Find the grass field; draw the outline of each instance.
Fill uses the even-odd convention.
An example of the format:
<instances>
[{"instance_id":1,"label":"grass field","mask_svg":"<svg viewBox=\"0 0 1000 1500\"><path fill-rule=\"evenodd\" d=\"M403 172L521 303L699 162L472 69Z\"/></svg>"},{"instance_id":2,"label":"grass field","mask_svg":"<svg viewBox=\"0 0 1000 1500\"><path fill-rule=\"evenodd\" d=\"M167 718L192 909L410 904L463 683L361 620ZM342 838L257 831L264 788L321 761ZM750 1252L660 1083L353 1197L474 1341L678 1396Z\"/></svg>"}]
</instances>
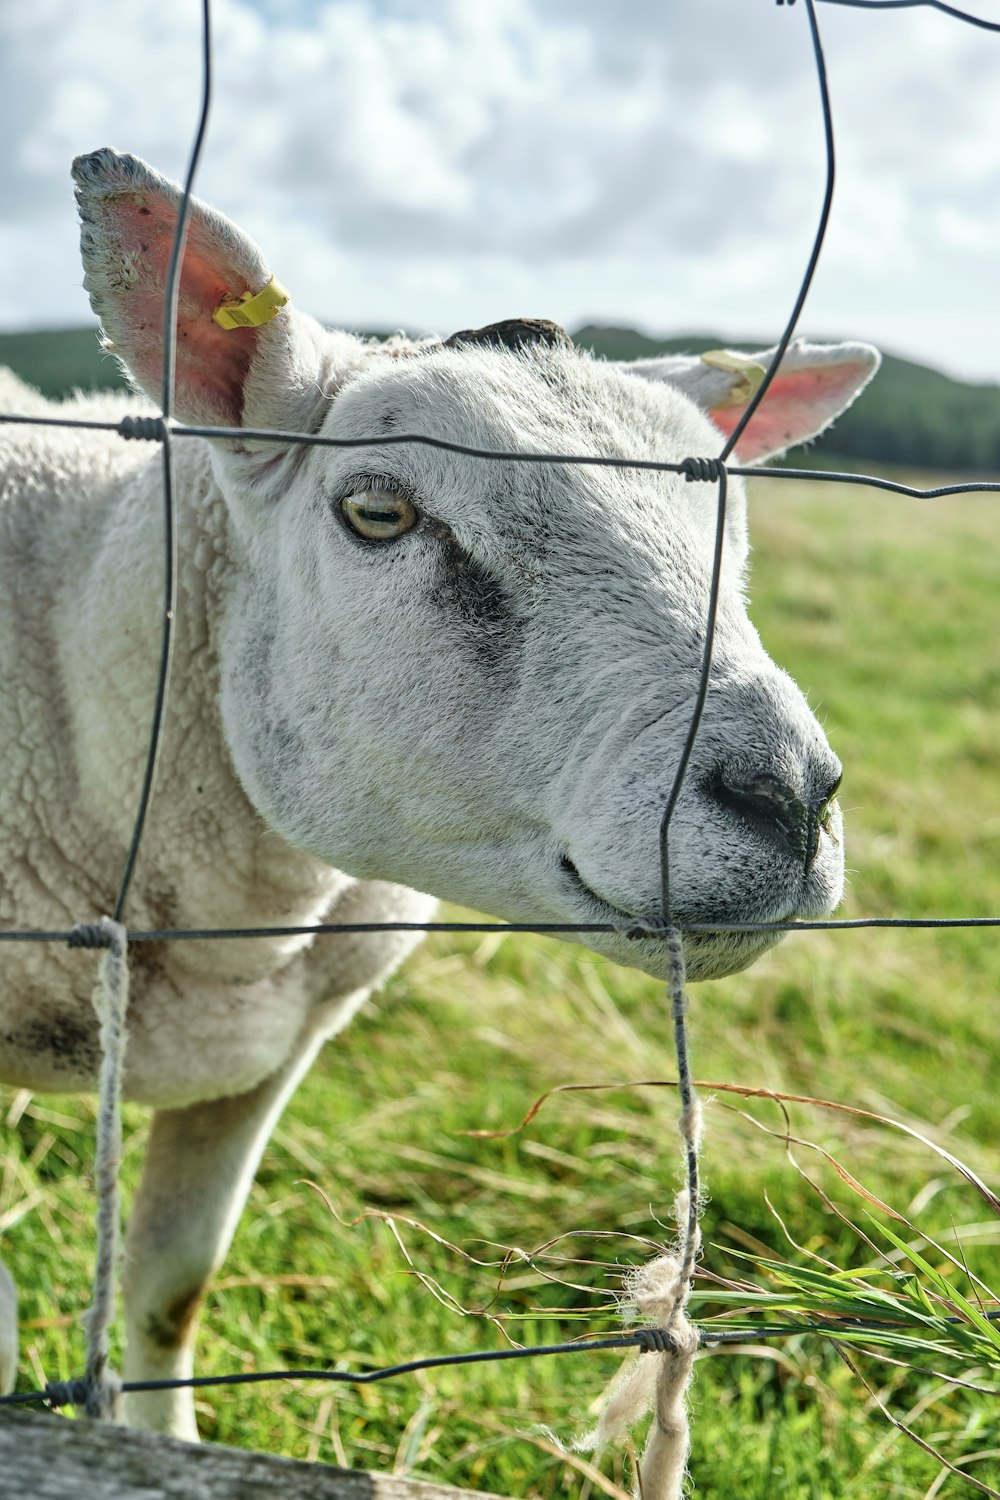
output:
<instances>
[{"instance_id":1,"label":"grass field","mask_svg":"<svg viewBox=\"0 0 1000 1500\"><path fill-rule=\"evenodd\" d=\"M413 1357L614 1330L620 1273L662 1239L677 1172L674 1092L629 1084L676 1076L662 985L554 941L496 935L432 939L326 1055L302 1088L270 1147L231 1255L205 1311L200 1373L327 1363L363 1368ZM997 497L964 497L928 503L826 484L759 483L753 496L753 615L771 652L805 687L843 761L850 881L844 915L1000 914L1000 574ZM997 1185L998 932L817 933L791 938L748 974L691 990L692 1048L698 1077L838 1101L911 1125ZM1000 1354L982 1341L962 1358L849 1354L806 1332L771 1345L756 1341L701 1357L694 1386L692 1471L697 1494L737 1500L906 1500L974 1494L973 1487L889 1423L882 1407L994 1494L1000 1486ZM720 1278L775 1289L756 1259L810 1268L824 1261L904 1291L917 1264L892 1247L885 1225L966 1293L971 1273L1000 1285L1000 1222L953 1166L911 1136L858 1116L707 1091L705 1255L694 1310L718 1316ZM293 1456L335 1461L531 1497L622 1495L630 1485L628 1453L613 1449L595 1460L558 1449L585 1429L619 1358L597 1355L423 1373L370 1388L283 1385L213 1392L198 1403L205 1437ZM92 1104L7 1095L0 1229L24 1299L22 1386L78 1372L90 1268ZM522 1132L485 1140L466 1132L514 1126L541 1092L568 1081L615 1084L604 1092L556 1094ZM142 1150L143 1118L130 1112L126 1180L134 1182ZM913 1225L892 1220L833 1168L831 1158ZM949 1384L952 1375L993 1394Z\"/></svg>"}]
</instances>

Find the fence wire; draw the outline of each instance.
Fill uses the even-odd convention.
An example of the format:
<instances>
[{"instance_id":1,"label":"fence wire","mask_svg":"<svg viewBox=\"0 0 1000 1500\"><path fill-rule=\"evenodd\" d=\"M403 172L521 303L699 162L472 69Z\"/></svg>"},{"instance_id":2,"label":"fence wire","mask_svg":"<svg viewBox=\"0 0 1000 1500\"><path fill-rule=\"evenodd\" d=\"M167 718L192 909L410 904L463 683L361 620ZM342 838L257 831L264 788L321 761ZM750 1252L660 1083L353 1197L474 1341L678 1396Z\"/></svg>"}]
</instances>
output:
<instances>
[{"instance_id":1,"label":"fence wire","mask_svg":"<svg viewBox=\"0 0 1000 1500\"><path fill-rule=\"evenodd\" d=\"M763 379L720 454L669 462L645 458L483 448L415 433L339 439L315 434L179 423L172 418L180 272L194 182L203 148L212 100L211 0L201 0L203 78L199 119L189 157L170 258L164 309L164 364L159 416L126 416L119 422L0 413L0 422L118 432L124 440L160 442L163 460L164 575L160 657L146 763L135 819L114 907L114 923L122 923L156 780L169 687L175 618L178 544L173 487L173 443L189 439L253 441L344 448L417 444L480 459L514 464L580 466L673 472L692 480L717 482L718 494L712 577L706 608L706 636L694 711L661 821L661 919L660 924L444 922L335 923L127 931L128 943L166 942L388 932L505 932L551 934L615 934L635 939L670 938L669 828L697 737L709 686L730 475L862 485L921 500L979 492L1000 492L1000 482L981 480L923 488L873 475L786 467L744 466L728 462L772 382L795 331L821 255L831 211L835 180L834 126L816 7L821 3L871 11L927 8L987 31L1000 32L1000 26L939 0L803 0L815 63L823 125L826 171L819 221L792 309ZM122 1384L121 1390L138 1392L309 1379L365 1385L431 1368L629 1348L655 1353L673 1348L671 1335L662 1328L644 1327L634 1331L555 1344L427 1357L365 1372L323 1369L262 1371ZM701 1324L697 1330L702 1349L819 1332L846 1342L882 1329L920 1326L910 1321L833 1316L733 1328ZM685 932L779 933L874 928L1000 928L1000 916L935 917L899 916L760 923L685 923ZM82 922L67 930L0 929L0 942L61 943L84 948L108 948L107 928L99 922ZM84 1403L89 1391L85 1379L48 1383L44 1389L0 1398L0 1405L43 1403L54 1407ZM691 1204L697 1204L697 1159L688 1151L687 1182ZM686 1072L686 1028L681 1013L676 1036L682 1075ZM1000 1320L1000 1310L981 1314L990 1323ZM774 0L779 7L793 8L798 0Z\"/></svg>"}]
</instances>

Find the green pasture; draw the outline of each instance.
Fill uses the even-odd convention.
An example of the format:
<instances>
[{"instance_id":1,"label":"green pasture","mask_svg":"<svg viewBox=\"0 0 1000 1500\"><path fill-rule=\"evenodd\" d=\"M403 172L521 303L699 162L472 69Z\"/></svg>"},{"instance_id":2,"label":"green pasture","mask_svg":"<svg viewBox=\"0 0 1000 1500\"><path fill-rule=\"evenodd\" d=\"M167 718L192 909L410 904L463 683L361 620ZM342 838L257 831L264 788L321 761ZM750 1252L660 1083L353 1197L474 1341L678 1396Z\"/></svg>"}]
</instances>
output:
<instances>
[{"instance_id":1,"label":"green pasture","mask_svg":"<svg viewBox=\"0 0 1000 1500\"><path fill-rule=\"evenodd\" d=\"M789 939L747 974L691 989L691 1044L698 1078L848 1105L854 1113L706 1088L704 1259L693 1306L699 1319L726 1317L752 1304L750 1285L796 1309L880 1308L922 1320L888 1348L803 1333L703 1354L694 1381L692 1474L696 1494L740 1500L931 1500L1000 1491L1000 1350L976 1315L1000 1280L1000 1218L937 1147L953 1153L997 1190L1000 932L891 930L804 934ZM432 938L326 1055L300 1091L270 1146L228 1262L207 1303L200 1346L201 1374L321 1364L364 1369L430 1354L546 1342L615 1329L621 1273L666 1239L679 1166L673 1089L636 1084L676 1077L664 987L567 944L498 934ZM753 616L771 653L800 680L843 761L850 880L844 916L1000 914L1000 505L995 495L917 502L870 490L815 483L759 482L753 494ZM308 1384L213 1390L198 1400L204 1437L272 1452L413 1475L523 1497L624 1495L631 1486L630 1453L621 1447L595 1457L562 1449L586 1430L621 1359L613 1353L432 1371L366 1388ZM23 1300L22 1388L79 1372L91 1260L92 1103L7 1094L0 1230ZM540 1094L568 1082L609 1085L600 1091L555 1094L520 1132L472 1135L515 1127ZM136 1179L145 1129L141 1112L128 1112L126 1183Z\"/></svg>"}]
</instances>

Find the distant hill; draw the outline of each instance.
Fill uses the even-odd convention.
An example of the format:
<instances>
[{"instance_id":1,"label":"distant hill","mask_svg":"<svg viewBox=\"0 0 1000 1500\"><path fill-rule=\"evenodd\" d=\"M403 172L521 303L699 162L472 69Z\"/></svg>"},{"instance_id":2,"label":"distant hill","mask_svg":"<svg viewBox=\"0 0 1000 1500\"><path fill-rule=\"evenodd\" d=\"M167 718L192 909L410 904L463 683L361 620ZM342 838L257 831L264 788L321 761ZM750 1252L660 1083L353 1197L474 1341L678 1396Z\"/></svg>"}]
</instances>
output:
<instances>
[{"instance_id":1,"label":"distant hill","mask_svg":"<svg viewBox=\"0 0 1000 1500\"><path fill-rule=\"evenodd\" d=\"M860 401L840 419L830 437L796 453L795 463L840 463L851 468L882 464L985 475L1000 472L1000 385L962 383L930 368L888 354L879 373ZM116 361L101 351L93 329L74 329L0 334L0 362L51 397L76 389L124 389ZM669 338L650 337L630 328L587 326L574 333L575 342L609 359L630 359L677 352L698 353L730 343L723 335L697 335Z\"/></svg>"},{"instance_id":2,"label":"distant hill","mask_svg":"<svg viewBox=\"0 0 1000 1500\"><path fill-rule=\"evenodd\" d=\"M50 397L59 397L75 389L91 390L127 388L115 359L101 351L94 328L67 329L0 333L0 365L6 365L28 383Z\"/></svg>"}]
</instances>

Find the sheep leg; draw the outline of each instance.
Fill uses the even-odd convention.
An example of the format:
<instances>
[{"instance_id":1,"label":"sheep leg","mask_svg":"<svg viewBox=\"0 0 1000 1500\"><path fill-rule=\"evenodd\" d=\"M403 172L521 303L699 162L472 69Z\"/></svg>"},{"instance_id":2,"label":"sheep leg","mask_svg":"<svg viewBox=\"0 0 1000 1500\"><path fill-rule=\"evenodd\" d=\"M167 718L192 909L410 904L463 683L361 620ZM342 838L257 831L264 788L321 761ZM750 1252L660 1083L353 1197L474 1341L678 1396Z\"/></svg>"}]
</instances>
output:
<instances>
[{"instance_id":1,"label":"sheep leg","mask_svg":"<svg viewBox=\"0 0 1000 1500\"><path fill-rule=\"evenodd\" d=\"M193 1373L194 1341L202 1296L208 1281L224 1260L266 1142L288 1098L311 1063L324 1038L323 1033L311 1029L282 1068L247 1094L155 1113L142 1181L136 1196L127 1236L123 1278L127 1339L123 1378L127 1381L185 1378ZM124 1413L128 1424L196 1441L198 1437L191 1389L127 1394Z\"/></svg>"},{"instance_id":2,"label":"sheep leg","mask_svg":"<svg viewBox=\"0 0 1000 1500\"><path fill-rule=\"evenodd\" d=\"M0 1395L8 1394L13 1390L17 1373L18 1345L17 1312L17 1295L14 1283L5 1265L0 1260Z\"/></svg>"}]
</instances>

